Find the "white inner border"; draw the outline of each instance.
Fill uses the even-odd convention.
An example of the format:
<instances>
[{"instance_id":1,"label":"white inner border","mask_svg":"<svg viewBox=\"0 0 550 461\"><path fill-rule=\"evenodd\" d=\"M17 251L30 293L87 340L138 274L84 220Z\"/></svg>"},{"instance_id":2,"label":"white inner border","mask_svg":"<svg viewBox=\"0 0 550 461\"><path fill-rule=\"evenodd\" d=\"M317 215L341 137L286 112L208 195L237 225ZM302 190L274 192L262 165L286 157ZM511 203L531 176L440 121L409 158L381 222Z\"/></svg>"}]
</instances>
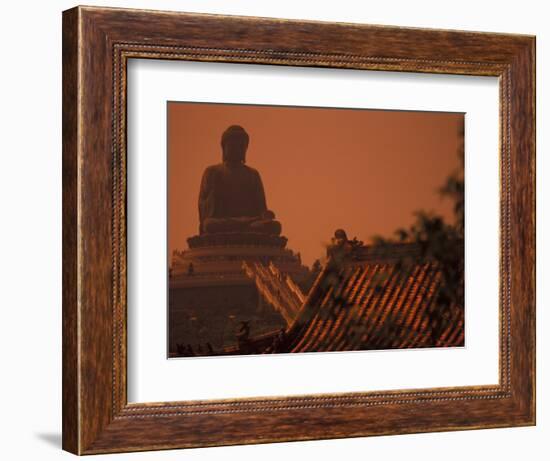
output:
<instances>
[{"instance_id":1,"label":"white inner border","mask_svg":"<svg viewBox=\"0 0 550 461\"><path fill-rule=\"evenodd\" d=\"M145 402L369 391L471 385L498 384L499 322L499 95L498 78L275 66L129 59L128 66L128 402ZM166 355L167 333L167 260L166 104L168 100L284 105L464 112L466 157L466 348L456 348L269 355L263 356L214 357L168 360Z\"/></svg>"}]
</instances>

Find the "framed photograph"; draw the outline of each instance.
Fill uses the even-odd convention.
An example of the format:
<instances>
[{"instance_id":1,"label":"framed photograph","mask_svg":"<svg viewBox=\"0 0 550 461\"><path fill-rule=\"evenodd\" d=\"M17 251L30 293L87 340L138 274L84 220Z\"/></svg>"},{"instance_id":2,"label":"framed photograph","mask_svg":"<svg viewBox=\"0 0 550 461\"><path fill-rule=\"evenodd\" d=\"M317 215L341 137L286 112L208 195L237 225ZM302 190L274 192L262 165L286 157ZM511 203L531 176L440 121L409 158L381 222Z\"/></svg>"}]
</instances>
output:
<instances>
[{"instance_id":1,"label":"framed photograph","mask_svg":"<svg viewBox=\"0 0 550 461\"><path fill-rule=\"evenodd\" d=\"M84 454L532 425L535 419L535 40L532 36L89 7L76 7L63 13L63 449Z\"/></svg>"}]
</instances>

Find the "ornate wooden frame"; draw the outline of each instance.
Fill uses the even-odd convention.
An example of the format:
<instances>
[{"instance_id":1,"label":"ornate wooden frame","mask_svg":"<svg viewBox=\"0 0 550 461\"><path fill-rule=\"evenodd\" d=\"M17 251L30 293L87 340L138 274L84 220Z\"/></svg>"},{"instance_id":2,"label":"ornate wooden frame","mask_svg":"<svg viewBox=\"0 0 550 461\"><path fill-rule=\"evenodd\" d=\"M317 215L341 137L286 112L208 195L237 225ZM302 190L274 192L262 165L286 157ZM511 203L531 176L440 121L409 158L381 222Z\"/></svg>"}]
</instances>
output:
<instances>
[{"instance_id":1,"label":"ornate wooden frame","mask_svg":"<svg viewBox=\"0 0 550 461\"><path fill-rule=\"evenodd\" d=\"M418 29L364 25L86 7L79 7L63 12L63 448L73 453L84 454L405 433L530 425L535 422L535 38L531 36ZM501 188L500 383L495 386L460 387L402 391L141 404L126 403L126 236L125 205L126 184L125 153L126 63L130 58L142 58L325 67L496 76L500 79Z\"/></svg>"}]
</instances>

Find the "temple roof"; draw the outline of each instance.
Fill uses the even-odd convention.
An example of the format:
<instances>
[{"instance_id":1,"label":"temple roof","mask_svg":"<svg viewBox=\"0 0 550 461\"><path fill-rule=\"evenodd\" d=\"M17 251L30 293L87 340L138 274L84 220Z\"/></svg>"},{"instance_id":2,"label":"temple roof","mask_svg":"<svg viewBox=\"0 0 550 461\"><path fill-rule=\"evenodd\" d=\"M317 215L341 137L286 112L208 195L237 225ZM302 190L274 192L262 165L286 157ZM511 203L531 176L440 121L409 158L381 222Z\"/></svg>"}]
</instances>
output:
<instances>
[{"instance_id":1,"label":"temple roof","mask_svg":"<svg viewBox=\"0 0 550 461\"><path fill-rule=\"evenodd\" d=\"M336 264L333 256L319 275L308 295L300 307L288 306L288 311L296 312L286 331L284 341L278 340L278 349L265 352L318 352L378 349L464 346L464 307L451 304L443 307L437 303L437 295L442 285L442 273L436 261L419 258L418 248L411 244L396 244L385 248L360 246ZM257 268L263 275L262 286L257 284L261 293L276 296L272 288L280 285L273 270ZM282 310L283 297L279 296L277 309ZM271 283L265 281L270 276L275 280Z\"/></svg>"}]
</instances>

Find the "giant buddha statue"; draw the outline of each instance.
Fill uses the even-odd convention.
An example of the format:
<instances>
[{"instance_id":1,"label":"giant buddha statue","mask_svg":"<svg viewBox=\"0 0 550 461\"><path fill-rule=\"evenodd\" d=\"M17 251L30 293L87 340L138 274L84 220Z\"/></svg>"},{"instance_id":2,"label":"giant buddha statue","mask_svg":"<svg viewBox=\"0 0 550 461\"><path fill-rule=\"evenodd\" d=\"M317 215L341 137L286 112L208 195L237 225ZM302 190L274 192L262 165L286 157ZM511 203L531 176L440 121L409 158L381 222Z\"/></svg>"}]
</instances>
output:
<instances>
[{"instance_id":1,"label":"giant buddha statue","mask_svg":"<svg viewBox=\"0 0 550 461\"><path fill-rule=\"evenodd\" d=\"M248 336L260 335L286 327L286 319L275 309L271 309L257 288L255 283L243 269L243 263L275 264L281 272L290 276L297 283L306 283L309 276L308 269L302 265L299 256L286 247L288 239L281 235L281 225L267 206L262 180L258 171L245 163L250 137L242 127L234 125L226 129L221 138L222 163L207 167L203 173L198 202L200 223L199 234L187 238L188 250L173 252L169 283L169 343L172 356L182 355L177 346L199 337L205 351L209 342L216 352L226 347L248 347L249 341ZM245 325L236 336L227 334L228 325L239 325ZM199 319L198 324L209 326L197 334L197 322L191 322L190 318Z\"/></svg>"},{"instance_id":2,"label":"giant buddha statue","mask_svg":"<svg viewBox=\"0 0 550 461\"><path fill-rule=\"evenodd\" d=\"M257 170L246 165L246 154L249 143L249 135L241 126L233 125L226 129L221 138L222 156L222 163L207 167L203 174L200 189L198 206L200 223L199 230L200 235L226 233L257 233L278 236L281 232L281 224L275 220L275 214L267 208L264 190L260 175Z\"/></svg>"}]
</instances>

